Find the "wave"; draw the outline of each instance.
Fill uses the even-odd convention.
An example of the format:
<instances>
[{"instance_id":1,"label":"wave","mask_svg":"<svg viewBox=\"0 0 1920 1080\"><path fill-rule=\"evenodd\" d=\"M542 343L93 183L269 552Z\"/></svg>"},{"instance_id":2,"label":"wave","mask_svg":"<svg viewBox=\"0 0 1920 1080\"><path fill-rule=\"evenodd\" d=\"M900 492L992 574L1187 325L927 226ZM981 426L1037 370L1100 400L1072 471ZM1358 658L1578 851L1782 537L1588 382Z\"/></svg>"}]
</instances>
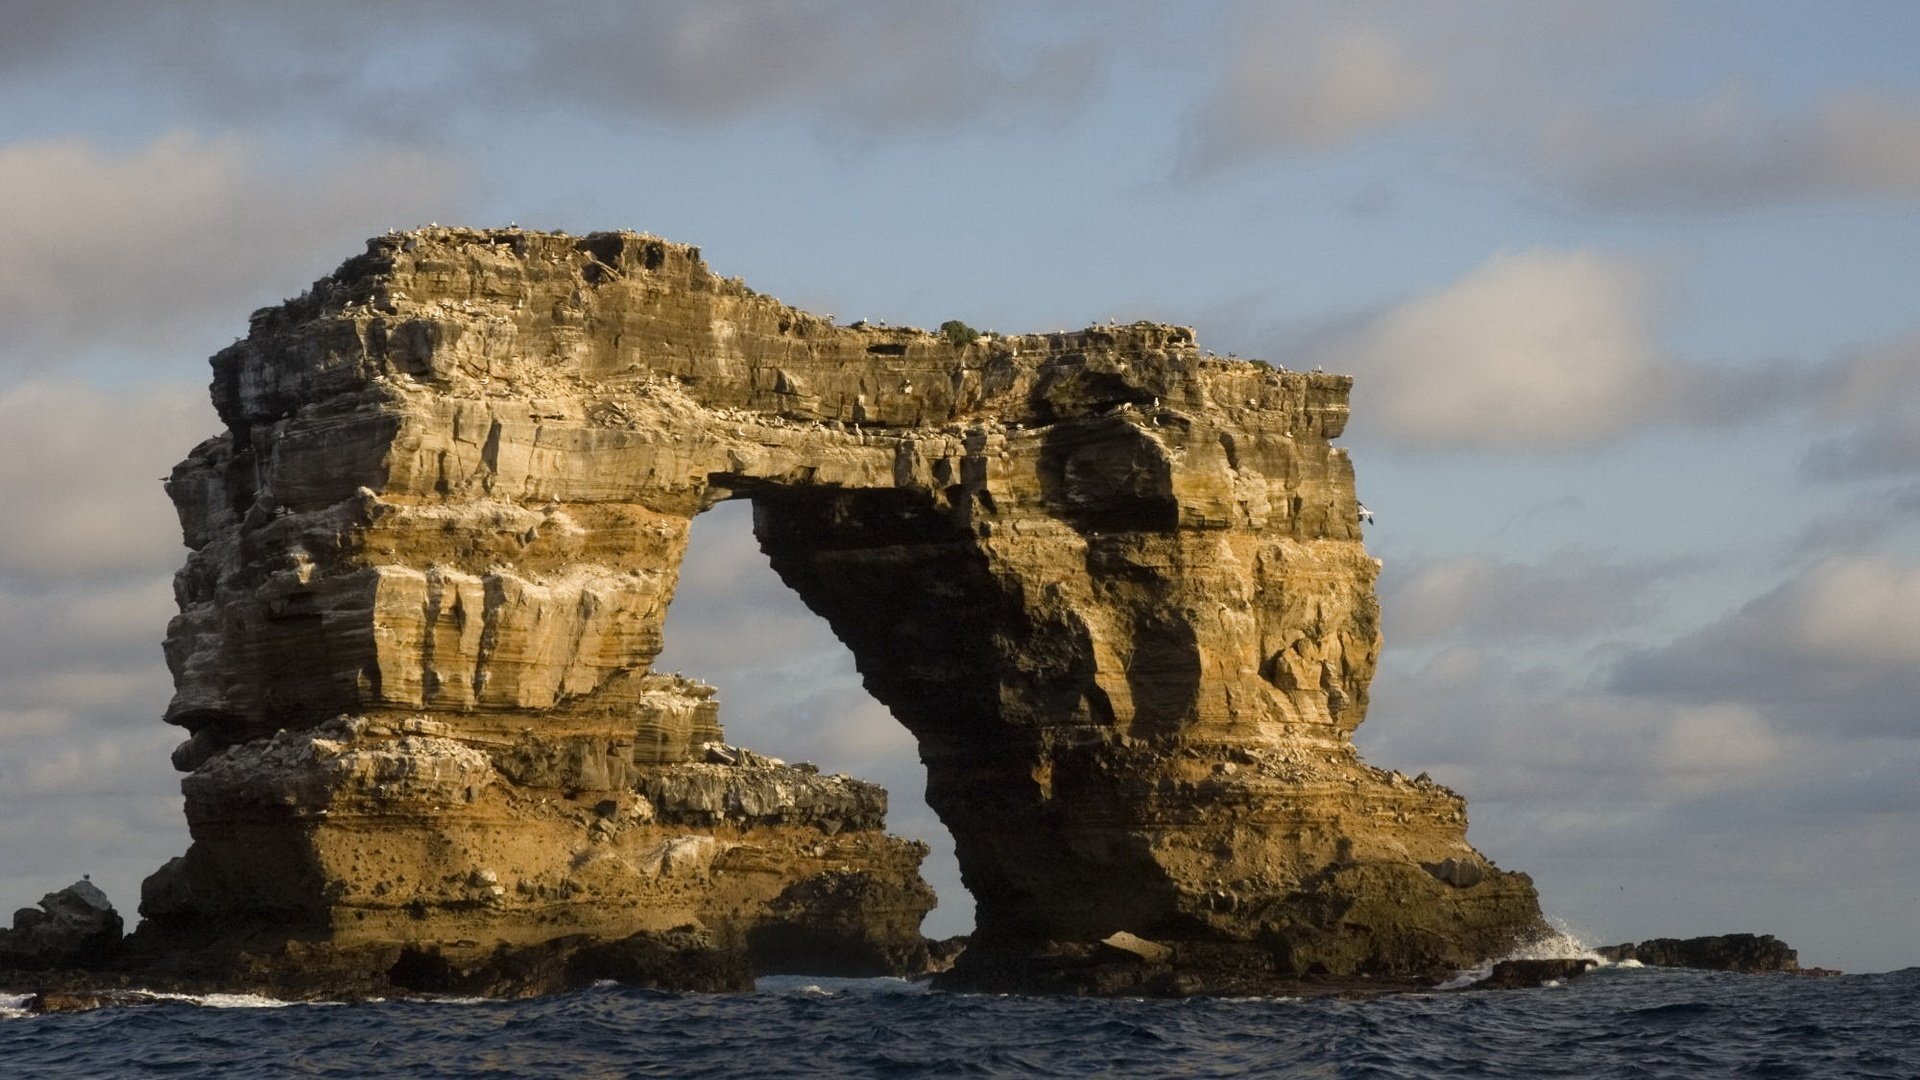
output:
<instances>
[{"instance_id":1,"label":"wave","mask_svg":"<svg viewBox=\"0 0 1920 1080\"><path fill-rule=\"evenodd\" d=\"M1485 960L1475 967L1456 973L1454 977L1441 984L1440 989L1461 989L1488 977L1496 963L1509 960L1532 960L1573 959L1590 961L1596 969L1632 970L1642 968L1642 963L1636 960L1612 961L1605 958L1566 923L1558 918L1548 917L1546 930L1537 936L1520 943L1503 955Z\"/></svg>"},{"instance_id":2,"label":"wave","mask_svg":"<svg viewBox=\"0 0 1920 1080\"><path fill-rule=\"evenodd\" d=\"M761 994L796 994L830 996L843 994L896 995L922 995L930 992L929 982L892 977L851 978L795 975L761 976L755 980L755 992Z\"/></svg>"},{"instance_id":3,"label":"wave","mask_svg":"<svg viewBox=\"0 0 1920 1080\"><path fill-rule=\"evenodd\" d=\"M123 999L107 1003L124 1005L170 1003L187 1004L202 1008L223 1010L273 1009L297 1006L329 1006L345 1004L337 1001L295 1001L248 993L222 993L192 994L131 988L114 988L100 991L104 995ZM0 994L0 1020L15 1019L38 1015L27 1006L38 995L30 994ZM90 991L80 990L73 993L84 997Z\"/></svg>"}]
</instances>

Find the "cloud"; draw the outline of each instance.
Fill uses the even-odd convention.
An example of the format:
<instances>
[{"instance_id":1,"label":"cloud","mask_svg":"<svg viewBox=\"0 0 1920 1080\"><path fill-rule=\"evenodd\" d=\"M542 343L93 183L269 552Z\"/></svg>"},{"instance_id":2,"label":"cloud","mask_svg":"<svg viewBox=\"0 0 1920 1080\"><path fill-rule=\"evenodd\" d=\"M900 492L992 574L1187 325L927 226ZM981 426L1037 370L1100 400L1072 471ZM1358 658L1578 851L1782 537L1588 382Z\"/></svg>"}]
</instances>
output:
<instances>
[{"instance_id":1,"label":"cloud","mask_svg":"<svg viewBox=\"0 0 1920 1080\"><path fill-rule=\"evenodd\" d=\"M1258 34L1243 38L1215 96L1204 105L1195 123L1192 165L1203 172L1270 151L1324 152L1399 127L1432 111L1440 104L1446 75L1424 59L1410 55L1401 42L1373 27L1351 25L1319 38Z\"/></svg>"},{"instance_id":2,"label":"cloud","mask_svg":"<svg viewBox=\"0 0 1920 1080\"><path fill-rule=\"evenodd\" d=\"M1885 736L1920 738L1920 591L1920 564L1876 555L1846 555L1825 559L1723 618L1662 648L1637 652L1622 659L1609 681L1615 692L1682 702L1744 704L1772 718L1776 724L1830 737Z\"/></svg>"},{"instance_id":3,"label":"cloud","mask_svg":"<svg viewBox=\"0 0 1920 1080\"><path fill-rule=\"evenodd\" d=\"M0 390L0 500L10 511L0 518L0 824L0 847L6 854L0 877L7 898L23 902L91 872L130 916L140 878L186 847L186 830L168 754L182 733L160 722L171 688L159 643L174 609L170 575L184 558L177 521L158 478L217 425L203 389L163 386L111 391L68 380L32 380Z\"/></svg>"},{"instance_id":4,"label":"cloud","mask_svg":"<svg viewBox=\"0 0 1920 1080\"><path fill-rule=\"evenodd\" d=\"M1232 48L1211 94L1190 116L1186 165L1203 172L1268 157L1289 157L1338 151L1366 139L1410 133L1472 135L1490 123L1524 123L1552 98L1589 84L1647 22L1643 4L1551 5L1512 0L1479 0L1436 7L1357 0L1339 6L1288 1L1236 4L1222 26Z\"/></svg>"},{"instance_id":5,"label":"cloud","mask_svg":"<svg viewBox=\"0 0 1920 1080\"><path fill-rule=\"evenodd\" d=\"M1629 257L1585 252L1531 251L1501 252L1453 283L1349 319L1313 335L1298 349L1277 350L1355 375L1355 417L1362 430L1376 429L1397 442L1430 447L1562 449L1603 440L1639 423L1657 397L1663 356L1658 340L1662 272L1659 266Z\"/></svg>"},{"instance_id":6,"label":"cloud","mask_svg":"<svg viewBox=\"0 0 1920 1080\"><path fill-rule=\"evenodd\" d=\"M56 13L36 14L9 28L16 56L77 61L88 55L126 51L124 68L143 85L168 85L215 122L241 124L296 115L352 128L438 139L475 113L554 108L706 129L762 113L804 117L839 130L880 133L939 130L980 119L1046 111L1079 101L1091 88L1123 11L1051 12L983 0L907 6L840 0L589 3L570 5L563 16L501 0L433 0L397 6L362 1L314 7L207 3L167 12L129 3L85 21Z\"/></svg>"},{"instance_id":7,"label":"cloud","mask_svg":"<svg viewBox=\"0 0 1920 1080\"><path fill-rule=\"evenodd\" d=\"M515 28L532 41L516 85L556 102L645 115L696 127L728 122L754 112L809 113L823 122L877 132L943 129L984 116L1075 101L1089 90L1104 51L1083 28L1072 27L1062 40L994 32L990 15L1007 13L1005 5L966 2L907 8L832 0L803 0L799 3L666 5L633 15L617 7L588 20L530 20Z\"/></svg>"},{"instance_id":8,"label":"cloud","mask_svg":"<svg viewBox=\"0 0 1920 1080\"><path fill-rule=\"evenodd\" d=\"M1428 771L1472 800L1529 803L1575 796L1586 806L1683 800L1753 782L1756 772L1781 764L1785 742L1758 711L1740 704L1671 702L1640 698L1594 687L1578 674L1553 668L1511 668L1496 655L1464 646L1443 651L1421 667L1409 669L1390 657L1375 684L1360 741L1368 760L1383 767Z\"/></svg>"},{"instance_id":9,"label":"cloud","mask_svg":"<svg viewBox=\"0 0 1920 1080\"><path fill-rule=\"evenodd\" d=\"M1916 879L1896 858L1920 808L1911 779L1920 761L1920 740L1892 736L1832 737L1764 701L1767 691L1686 698L1629 692L1588 671L1599 653L1553 666L1515 667L1508 652L1456 646L1415 665L1390 640L1367 720L1356 733L1366 760L1378 766L1428 772L1468 798L1475 845L1504 865L1532 873L1550 914L1568 919L1592 941L1752 930L1780 934L1799 947L1807 961L1872 970L1911 953L1910 940L1889 953L1862 942L1863 927L1896 925Z\"/></svg>"},{"instance_id":10,"label":"cloud","mask_svg":"<svg viewBox=\"0 0 1920 1080\"><path fill-rule=\"evenodd\" d=\"M1655 606L1649 593L1656 586L1695 569L1689 561L1617 562L1579 551L1561 551L1536 564L1517 563L1480 555L1465 555L1397 567L1389 563L1380 582L1385 637L1393 644L1516 642L1530 640L1579 641L1647 618Z\"/></svg>"},{"instance_id":11,"label":"cloud","mask_svg":"<svg viewBox=\"0 0 1920 1080\"><path fill-rule=\"evenodd\" d=\"M237 136L210 138L175 131L129 152L111 151L81 137L25 141L0 146L0 191L33 211L0 217L0 244L9 254L0 267L0 372L44 371L68 364L91 347L116 346L149 352L219 345L214 325L242 329L247 305L275 302L325 273L369 235L465 205L465 182L452 161L416 150L366 148L308 167L269 160L258 145Z\"/></svg>"},{"instance_id":12,"label":"cloud","mask_svg":"<svg viewBox=\"0 0 1920 1080\"><path fill-rule=\"evenodd\" d=\"M1920 332L1838 356L1825 364L1818 378L1817 419L1844 429L1843 433L1818 442L1807 457L1807 471L1816 478L1849 480L1897 475L1920 475Z\"/></svg>"},{"instance_id":13,"label":"cloud","mask_svg":"<svg viewBox=\"0 0 1920 1080\"><path fill-rule=\"evenodd\" d=\"M1559 449L1590 444L1640 424L1662 396L1666 358L1659 338L1669 274L1655 263L1622 255L1538 250L1501 252L1450 285L1387 308L1329 345L1326 365L1356 375L1356 415L1373 418L1395 439L1440 446Z\"/></svg>"},{"instance_id":14,"label":"cloud","mask_svg":"<svg viewBox=\"0 0 1920 1080\"><path fill-rule=\"evenodd\" d=\"M0 774L0 850L6 853L0 876L1 895L18 904L91 873L130 917L141 879L188 845L176 775L167 756L182 734L159 720L171 691L158 644L171 601L165 577L133 587L71 582L36 596L0 589Z\"/></svg>"},{"instance_id":15,"label":"cloud","mask_svg":"<svg viewBox=\"0 0 1920 1080\"><path fill-rule=\"evenodd\" d=\"M1236 43L1211 96L1190 117L1186 165L1201 173L1262 159L1330 153L1375 138L1417 135L1533 180L1590 208L1613 211L1691 212L1848 201L1911 203L1920 199L1920 96L1864 86L1828 86L1801 110L1787 110L1768 103L1754 72L1725 71L1716 90L1697 98L1677 95L1619 102L1623 74L1646 64L1646 55L1671 42L1676 29L1655 4L1571 5L1479 0L1430 9L1359 2L1332 8L1287 4L1246 5L1227 23ZM1723 63L1702 39L1703 66Z\"/></svg>"},{"instance_id":16,"label":"cloud","mask_svg":"<svg viewBox=\"0 0 1920 1080\"><path fill-rule=\"evenodd\" d=\"M1773 114L1758 104L1752 86L1732 81L1698 101L1574 108L1544 124L1531 151L1532 167L1590 206L1608 209L1718 210L1791 203L1847 201L1920 201L1920 97L1857 89L1833 92L1799 114Z\"/></svg>"},{"instance_id":17,"label":"cloud","mask_svg":"<svg viewBox=\"0 0 1920 1080\"><path fill-rule=\"evenodd\" d=\"M177 519L159 478L197 443L220 428L203 389L165 385L124 391L106 390L71 381L35 380L0 390L0 500L13 511L0 517L0 581L33 582L42 590L63 579L167 576L184 557Z\"/></svg>"},{"instance_id":18,"label":"cloud","mask_svg":"<svg viewBox=\"0 0 1920 1080\"><path fill-rule=\"evenodd\" d=\"M1806 374L1786 363L1710 364L1675 356L1663 341L1678 287L1676 270L1668 260L1614 252L1532 249L1499 252L1449 284L1310 330L1274 352L1354 374L1354 438L1377 435L1400 445L1426 449L1565 451L1606 443L1638 430L1669 424L1724 424L1748 419L1801 398Z\"/></svg>"}]
</instances>

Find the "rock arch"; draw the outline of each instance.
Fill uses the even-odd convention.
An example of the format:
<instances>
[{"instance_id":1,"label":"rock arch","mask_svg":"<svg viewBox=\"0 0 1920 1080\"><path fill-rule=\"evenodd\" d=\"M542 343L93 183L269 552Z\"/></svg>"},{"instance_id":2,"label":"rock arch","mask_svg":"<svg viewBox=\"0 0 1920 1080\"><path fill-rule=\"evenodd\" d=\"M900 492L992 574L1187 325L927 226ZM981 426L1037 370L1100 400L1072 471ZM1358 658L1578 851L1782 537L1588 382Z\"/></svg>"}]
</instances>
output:
<instances>
[{"instance_id":1,"label":"rock arch","mask_svg":"<svg viewBox=\"0 0 1920 1080\"><path fill-rule=\"evenodd\" d=\"M879 967L908 965L929 896L914 873L921 849L882 833L883 792L725 751L710 690L650 671L693 516L725 499L747 498L772 566L852 649L865 684L919 740L932 805L953 832L979 928L953 979L989 987L1206 989L1308 973L1425 973L1473 962L1539 925L1530 882L1491 867L1465 843L1464 804L1443 787L1366 767L1352 751L1378 649L1375 565L1362 548L1342 430L1350 380L1202 355L1188 329L1147 323L964 341L908 328L841 327L711 274L695 249L638 235L432 229L380 238L300 298L254 314L248 337L214 357L213 395L228 431L196 448L168 482L191 550L167 642L194 849L150 883L146 912L159 926L275 919L339 946L532 944L569 932L600 939L687 924L786 941L858 939ZM1172 963L1105 965L1096 943L1122 931L1173 946Z\"/></svg>"}]
</instances>

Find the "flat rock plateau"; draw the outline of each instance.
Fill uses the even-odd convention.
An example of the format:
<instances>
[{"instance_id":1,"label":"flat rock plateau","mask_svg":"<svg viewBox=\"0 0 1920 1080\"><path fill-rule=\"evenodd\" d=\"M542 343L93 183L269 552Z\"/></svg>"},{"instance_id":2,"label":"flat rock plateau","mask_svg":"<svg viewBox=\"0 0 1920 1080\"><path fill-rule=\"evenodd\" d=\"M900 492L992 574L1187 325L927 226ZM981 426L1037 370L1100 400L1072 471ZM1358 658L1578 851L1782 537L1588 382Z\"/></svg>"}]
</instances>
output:
<instances>
[{"instance_id":1,"label":"flat rock plateau","mask_svg":"<svg viewBox=\"0 0 1920 1080\"><path fill-rule=\"evenodd\" d=\"M598 977L722 989L764 972L905 973L925 968L923 845L885 834L882 789L726 745L711 687L652 669L693 517L727 499L751 500L756 537L776 571L851 649L867 688L913 734L977 910L977 931L939 985L961 989L1123 994L1264 993L1299 983L1426 982L1496 955L1543 928L1531 881L1493 866L1467 844L1464 801L1442 785L1365 765L1353 749L1380 647L1375 562L1362 547L1351 464L1340 447L1351 379L1210 356L1185 327L1140 323L1030 336L837 324L710 273L697 249L647 236L432 228L381 237L297 299L254 313L247 337L213 357L213 397L226 430L195 448L168 481L189 549L166 642L192 847L145 883L141 925L109 962L147 977L313 993L405 989L527 994Z\"/></svg>"}]
</instances>

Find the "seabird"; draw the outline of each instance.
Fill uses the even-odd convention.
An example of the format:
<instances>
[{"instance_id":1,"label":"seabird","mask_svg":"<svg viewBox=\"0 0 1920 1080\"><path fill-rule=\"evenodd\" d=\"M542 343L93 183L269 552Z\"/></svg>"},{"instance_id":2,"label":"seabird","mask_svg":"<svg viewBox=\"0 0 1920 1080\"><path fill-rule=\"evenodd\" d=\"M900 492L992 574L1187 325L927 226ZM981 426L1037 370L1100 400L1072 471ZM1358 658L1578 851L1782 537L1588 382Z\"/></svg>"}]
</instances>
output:
<instances>
[{"instance_id":1,"label":"seabird","mask_svg":"<svg viewBox=\"0 0 1920 1080\"><path fill-rule=\"evenodd\" d=\"M1358 520L1365 523L1369 524L1373 523L1374 519L1373 512L1362 503L1358 503Z\"/></svg>"}]
</instances>

